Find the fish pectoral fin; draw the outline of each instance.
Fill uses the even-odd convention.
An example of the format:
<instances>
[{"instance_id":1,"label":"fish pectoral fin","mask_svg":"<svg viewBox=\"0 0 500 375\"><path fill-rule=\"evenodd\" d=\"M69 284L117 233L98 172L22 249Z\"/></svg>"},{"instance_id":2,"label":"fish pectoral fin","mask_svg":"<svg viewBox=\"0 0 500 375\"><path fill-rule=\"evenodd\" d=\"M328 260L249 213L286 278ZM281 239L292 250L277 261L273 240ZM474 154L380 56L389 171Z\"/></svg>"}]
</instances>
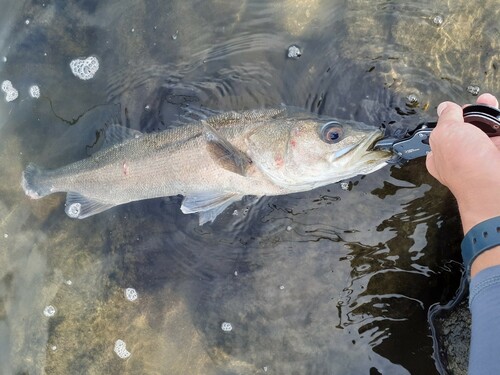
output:
<instances>
[{"instance_id":1,"label":"fish pectoral fin","mask_svg":"<svg viewBox=\"0 0 500 375\"><path fill-rule=\"evenodd\" d=\"M205 137L207 144L207 150L212 159L221 167L227 170L240 175L245 176L248 169L252 165L252 160L243 152L234 147L232 144L223 137L209 124L205 121L202 121L205 131Z\"/></svg>"},{"instance_id":2,"label":"fish pectoral fin","mask_svg":"<svg viewBox=\"0 0 500 375\"><path fill-rule=\"evenodd\" d=\"M107 204L90 199L80 194L72 192L69 192L66 197L65 210L66 213L69 217L74 218L83 219L88 217L100 213L117 205L113 204Z\"/></svg>"},{"instance_id":3,"label":"fish pectoral fin","mask_svg":"<svg viewBox=\"0 0 500 375\"><path fill-rule=\"evenodd\" d=\"M199 212L199 225L202 225L207 222L213 222L217 216L221 213L231 204L242 199L242 195L231 193L202 193L197 195L185 197L180 208L184 214L194 213Z\"/></svg>"},{"instance_id":4,"label":"fish pectoral fin","mask_svg":"<svg viewBox=\"0 0 500 375\"><path fill-rule=\"evenodd\" d=\"M104 142L101 149L109 148L115 145L123 142L127 140L141 137L144 134L139 131L133 129L127 128L118 124L111 124L106 128L105 133L105 137Z\"/></svg>"}]
</instances>

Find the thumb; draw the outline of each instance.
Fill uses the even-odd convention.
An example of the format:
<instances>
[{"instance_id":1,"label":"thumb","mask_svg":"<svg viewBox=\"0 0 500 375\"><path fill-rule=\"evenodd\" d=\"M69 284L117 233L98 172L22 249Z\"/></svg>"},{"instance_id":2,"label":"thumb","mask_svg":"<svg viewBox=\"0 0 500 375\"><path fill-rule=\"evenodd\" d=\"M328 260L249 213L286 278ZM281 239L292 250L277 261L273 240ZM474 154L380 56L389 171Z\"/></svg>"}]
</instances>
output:
<instances>
[{"instance_id":1,"label":"thumb","mask_svg":"<svg viewBox=\"0 0 500 375\"><path fill-rule=\"evenodd\" d=\"M463 111L461 107L457 104L452 102L443 102L438 106L437 111L439 118L438 122L438 126L448 126L457 123L464 123L463 115Z\"/></svg>"}]
</instances>

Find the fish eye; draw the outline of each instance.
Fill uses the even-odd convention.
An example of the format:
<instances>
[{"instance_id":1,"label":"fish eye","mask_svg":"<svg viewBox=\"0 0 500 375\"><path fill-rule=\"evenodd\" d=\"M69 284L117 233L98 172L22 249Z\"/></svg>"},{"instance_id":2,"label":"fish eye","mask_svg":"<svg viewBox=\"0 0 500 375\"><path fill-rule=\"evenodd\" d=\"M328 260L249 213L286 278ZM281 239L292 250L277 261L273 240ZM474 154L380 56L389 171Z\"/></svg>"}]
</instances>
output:
<instances>
[{"instance_id":1,"label":"fish eye","mask_svg":"<svg viewBox=\"0 0 500 375\"><path fill-rule=\"evenodd\" d=\"M330 121L323 125L321 131L321 136L323 141L327 143L332 144L339 142L343 137L343 130L341 126L338 122L334 121Z\"/></svg>"}]
</instances>

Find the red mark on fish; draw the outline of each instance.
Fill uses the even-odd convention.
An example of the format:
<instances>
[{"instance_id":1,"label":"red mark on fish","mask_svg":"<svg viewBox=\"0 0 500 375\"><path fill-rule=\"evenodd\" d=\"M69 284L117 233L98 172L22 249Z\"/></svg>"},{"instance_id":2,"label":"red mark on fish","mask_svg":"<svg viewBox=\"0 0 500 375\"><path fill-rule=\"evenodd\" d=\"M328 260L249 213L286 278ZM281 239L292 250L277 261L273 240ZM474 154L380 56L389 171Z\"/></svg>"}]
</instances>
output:
<instances>
[{"instance_id":1,"label":"red mark on fish","mask_svg":"<svg viewBox=\"0 0 500 375\"><path fill-rule=\"evenodd\" d=\"M284 163L284 159L279 155L275 155L275 159L274 157L276 167L283 167Z\"/></svg>"}]
</instances>

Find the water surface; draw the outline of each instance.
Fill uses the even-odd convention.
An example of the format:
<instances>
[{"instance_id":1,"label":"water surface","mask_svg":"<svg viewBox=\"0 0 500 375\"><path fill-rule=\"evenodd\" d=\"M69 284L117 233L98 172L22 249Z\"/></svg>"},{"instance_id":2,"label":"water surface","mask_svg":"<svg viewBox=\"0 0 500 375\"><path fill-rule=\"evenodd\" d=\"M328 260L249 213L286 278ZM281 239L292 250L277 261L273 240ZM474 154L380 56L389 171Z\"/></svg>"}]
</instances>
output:
<instances>
[{"instance_id":1,"label":"water surface","mask_svg":"<svg viewBox=\"0 0 500 375\"><path fill-rule=\"evenodd\" d=\"M180 196L132 203L81 221L69 219L64 213L64 195L56 195L34 202L25 197L19 185L22 170L29 161L52 168L86 157L107 123L120 120L124 125L147 132L180 126L202 114L218 111L266 108L287 104L322 114L395 128L409 128L435 116L435 107L446 98L462 103L474 101L474 88L499 94L499 7L495 0L484 1L480 7L471 2L334 0L228 1L91 1L6 1L0 16L0 81L10 80L20 95L15 101L0 100L0 370L4 374L338 374L436 374L427 315L429 305L452 298L460 276L458 247L461 235L456 207L450 194L426 173L423 159L348 181L347 190L336 184L300 194L246 200L231 207L212 224L199 227L197 216L180 213ZM97 56L100 66L94 78L83 81L73 75L69 64L73 59ZM120 338L132 355L121 360L112 349ZM303 55L296 61L285 56L291 44L299 45ZM135 287L139 299L128 302L123 290ZM29 88L36 83L41 91L40 99L30 97ZM56 307L55 316L43 316L46 306ZM232 332L221 331L223 321L232 323Z\"/></svg>"}]
</instances>

